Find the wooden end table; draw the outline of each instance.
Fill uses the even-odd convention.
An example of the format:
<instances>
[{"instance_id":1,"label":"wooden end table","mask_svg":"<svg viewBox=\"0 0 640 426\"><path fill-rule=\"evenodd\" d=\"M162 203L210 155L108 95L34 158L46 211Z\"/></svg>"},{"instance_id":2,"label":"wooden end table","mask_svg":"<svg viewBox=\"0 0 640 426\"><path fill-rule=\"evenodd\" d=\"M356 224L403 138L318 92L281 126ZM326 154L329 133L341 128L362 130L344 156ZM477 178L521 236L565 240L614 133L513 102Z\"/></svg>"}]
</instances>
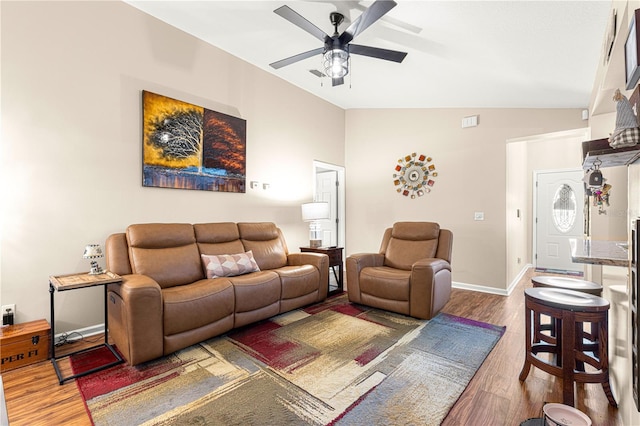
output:
<instances>
[{"instance_id":1,"label":"wooden end table","mask_svg":"<svg viewBox=\"0 0 640 426\"><path fill-rule=\"evenodd\" d=\"M69 380L88 375L122 363L124 360L108 341L108 321L107 298L107 284L118 283L123 279L118 275L108 271L103 272L105 273L92 275L87 273L62 275L49 277L51 336L51 360L57 375L60 385ZM57 357L55 353L55 309L54 296L56 291L66 291L85 288L96 286L104 286L104 343L88 348ZM66 377L62 377L57 361L66 357L80 353L86 352L103 346L109 349L115 357L115 361L97 367L84 372Z\"/></svg>"},{"instance_id":2,"label":"wooden end table","mask_svg":"<svg viewBox=\"0 0 640 426\"><path fill-rule=\"evenodd\" d=\"M332 291L330 283L328 283L329 289L328 295L330 295L343 292L343 247L318 247L316 248L304 246L300 248L301 252L311 252L325 254L329 256L329 266L331 269L336 280L337 285ZM335 267L339 268L337 274Z\"/></svg>"}]
</instances>

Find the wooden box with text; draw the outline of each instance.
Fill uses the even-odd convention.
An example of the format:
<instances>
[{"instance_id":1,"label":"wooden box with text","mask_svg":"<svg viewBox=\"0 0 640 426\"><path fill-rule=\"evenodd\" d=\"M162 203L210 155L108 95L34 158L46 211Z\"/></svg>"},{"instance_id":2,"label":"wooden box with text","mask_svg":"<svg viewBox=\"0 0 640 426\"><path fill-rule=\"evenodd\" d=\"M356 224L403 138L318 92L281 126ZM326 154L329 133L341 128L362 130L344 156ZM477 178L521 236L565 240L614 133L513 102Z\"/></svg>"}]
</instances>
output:
<instances>
[{"instance_id":1,"label":"wooden box with text","mask_svg":"<svg viewBox=\"0 0 640 426\"><path fill-rule=\"evenodd\" d=\"M50 355L50 326L45 319L0 327L0 372L4 372L10 370L37 362L49 359Z\"/></svg>"}]
</instances>

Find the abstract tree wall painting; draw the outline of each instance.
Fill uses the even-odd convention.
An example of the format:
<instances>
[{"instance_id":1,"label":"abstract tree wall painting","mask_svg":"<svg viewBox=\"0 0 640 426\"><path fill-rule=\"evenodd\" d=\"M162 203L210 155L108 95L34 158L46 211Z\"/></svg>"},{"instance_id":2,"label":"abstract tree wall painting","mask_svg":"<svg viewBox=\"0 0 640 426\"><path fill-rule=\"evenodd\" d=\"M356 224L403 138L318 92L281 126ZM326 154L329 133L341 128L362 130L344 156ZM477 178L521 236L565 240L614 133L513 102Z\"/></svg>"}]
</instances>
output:
<instances>
[{"instance_id":1,"label":"abstract tree wall painting","mask_svg":"<svg viewBox=\"0 0 640 426\"><path fill-rule=\"evenodd\" d=\"M143 90L143 186L241 193L245 193L246 165L246 120L234 117Z\"/></svg>"}]
</instances>

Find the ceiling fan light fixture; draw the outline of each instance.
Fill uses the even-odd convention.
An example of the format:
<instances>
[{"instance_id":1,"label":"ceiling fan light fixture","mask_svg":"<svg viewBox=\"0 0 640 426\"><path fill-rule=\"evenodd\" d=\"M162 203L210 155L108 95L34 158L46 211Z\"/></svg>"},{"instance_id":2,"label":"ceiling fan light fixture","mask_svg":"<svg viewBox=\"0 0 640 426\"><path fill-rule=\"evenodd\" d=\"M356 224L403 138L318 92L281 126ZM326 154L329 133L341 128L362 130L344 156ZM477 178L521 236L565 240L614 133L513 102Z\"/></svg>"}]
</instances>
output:
<instances>
[{"instance_id":1,"label":"ceiling fan light fixture","mask_svg":"<svg viewBox=\"0 0 640 426\"><path fill-rule=\"evenodd\" d=\"M338 78L342 78L348 74L348 63L349 55L347 51L342 49L337 48L335 49L327 50L324 54L324 63L323 63L326 75L333 79Z\"/></svg>"}]
</instances>

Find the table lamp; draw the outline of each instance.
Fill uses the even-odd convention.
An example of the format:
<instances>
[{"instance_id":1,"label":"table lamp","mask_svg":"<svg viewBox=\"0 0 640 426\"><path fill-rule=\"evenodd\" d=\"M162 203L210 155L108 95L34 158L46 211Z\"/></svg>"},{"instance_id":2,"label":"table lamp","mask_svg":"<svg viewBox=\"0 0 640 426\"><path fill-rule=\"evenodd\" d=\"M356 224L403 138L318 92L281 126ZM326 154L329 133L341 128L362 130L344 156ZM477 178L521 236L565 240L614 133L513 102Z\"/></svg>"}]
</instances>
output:
<instances>
[{"instance_id":1,"label":"table lamp","mask_svg":"<svg viewBox=\"0 0 640 426\"><path fill-rule=\"evenodd\" d=\"M302 220L311 224L309 225L310 231L310 247L315 248L322 246L322 232L320 220L330 219L329 202L311 202L309 203L305 203L301 205L302 211Z\"/></svg>"},{"instance_id":2,"label":"table lamp","mask_svg":"<svg viewBox=\"0 0 640 426\"><path fill-rule=\"evenodd\" d=\"M104 255L101 246L98 244L87 244L84 251L83 258L88 259L93 259L102 258ZM90 275L97 275L102 274L105 272L97 262L96 260L91 260L91 269L89 272Z\"/></svg>"}]
</instances>

